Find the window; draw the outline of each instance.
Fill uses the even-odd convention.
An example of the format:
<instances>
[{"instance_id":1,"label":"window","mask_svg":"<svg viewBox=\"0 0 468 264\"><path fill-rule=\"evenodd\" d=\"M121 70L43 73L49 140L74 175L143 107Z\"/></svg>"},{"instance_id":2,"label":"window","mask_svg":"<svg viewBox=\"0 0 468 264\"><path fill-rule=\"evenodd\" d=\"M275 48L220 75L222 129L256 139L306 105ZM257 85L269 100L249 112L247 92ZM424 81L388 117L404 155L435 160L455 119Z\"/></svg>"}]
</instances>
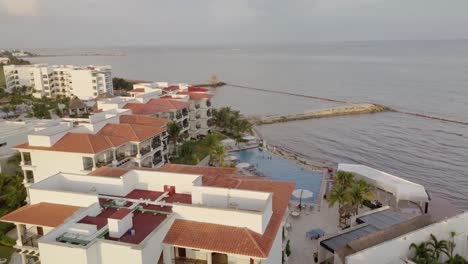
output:
<instances>
[{"instance_id":1,"label":"window","mask_svg":"<svg viewBox=\"0 0 468 264\"><path fill-rule=\"evenodd\" d=\"M2 142L4 143L0 143L0 147L6 146L7 144L7 142Z\"/></svg>"},{"instance_id":2,"label":"window","mask_svg":"<svg viewBox=\"0 0 468 264\"><path fill-rule=\"evenodd\" d=\"M25 170L25 174L26 182L29 183L34 183L34 176L33 171L27 170L26 172Z\"/></svg>"},{"instance_id":3,"label":"window","mask_svg":"<svg viewBox=\"0 0 468 264\"><path fill-rule=\"evenodd\" d=\"M97 95L96 91L95 93L93 93L94 96L98 96Z\"/></svg>"}]
</instances>

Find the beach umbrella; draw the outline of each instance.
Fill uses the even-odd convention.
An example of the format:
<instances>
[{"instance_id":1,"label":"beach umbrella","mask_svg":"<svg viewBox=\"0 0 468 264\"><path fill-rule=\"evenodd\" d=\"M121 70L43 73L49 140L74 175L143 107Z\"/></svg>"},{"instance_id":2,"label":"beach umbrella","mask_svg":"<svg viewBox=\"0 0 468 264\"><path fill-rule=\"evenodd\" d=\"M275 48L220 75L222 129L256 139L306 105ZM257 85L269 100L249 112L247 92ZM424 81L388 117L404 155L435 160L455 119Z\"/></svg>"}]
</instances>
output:
<instances>
[{"instance_id":1,"label":"beach umbrella","mask_svg":"<svg viewBox=\"0 0 468 264\"><path fill-rule=\"evenodd\" d=\"M301 206L302 198L306 199L308 198L312 198L313 196L313 192L309 190L303 189L297 189L292 192L292 195L300 200L299 207L301 210Z\"/></svg>"},{"instance_id":2,"label":"beach umbrella","mask_svg":"<svg viewBox=\"0 0 468 264\"><path fill-rule=\"evenodd\" d=\"M241 168L239 169L246 168L247 168L251 166L249 163L240 163L236 165L236 168Z\"/></svg>"},{"instance_id":3,"label":"beach umbrella","mask_svg":"<svg viewBox=\"0 0 468 264\"><path fill-rule=\"evenodd\" d=\"M249 135L248 136L244 136L243 139L249 141L256 140L256 137Z\"/></svg>"}]
</instances>

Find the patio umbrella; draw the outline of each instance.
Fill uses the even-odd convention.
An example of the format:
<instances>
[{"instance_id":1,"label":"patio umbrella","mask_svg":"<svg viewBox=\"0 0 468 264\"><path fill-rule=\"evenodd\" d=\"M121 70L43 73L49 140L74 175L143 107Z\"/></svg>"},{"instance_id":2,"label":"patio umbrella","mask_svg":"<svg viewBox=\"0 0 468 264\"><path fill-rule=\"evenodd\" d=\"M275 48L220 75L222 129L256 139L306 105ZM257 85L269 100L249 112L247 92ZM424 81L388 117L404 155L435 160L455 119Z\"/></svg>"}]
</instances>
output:
<instances>
[{"instance_id":1,"label":"patio umbrella","mask_svg":"<svg viewBox=\"0 0 468 264\"><path fill-rule=\"evenodd\" d=\"M305 189L297 189L292 192L292 194L293 196L300 199L299 209L300 208L301 210L301 206L302 198L308 199L306 198L312 198L313 196L313 192Z\"/></svg>"},{"instance_id":2,"label":"patio umbrella","mask_svg":"<svg viewBox=\"0 0 468 264\"><path fill-rule=\"evenodd\" d=\"M236 165L236 168L247 168L251 166L249 163L240 163Z\"/></svg>"},{"instance_id":3,"label":"patio umbrella","mask_svg":"<svg viewBox=\"0 0 468 264\"><path fill-rule=\"evenodd\" d=\"M238 159L236 156L231 155L226 157L225 156L224 160L234 161Z\"/></svg>"}]
</instances>

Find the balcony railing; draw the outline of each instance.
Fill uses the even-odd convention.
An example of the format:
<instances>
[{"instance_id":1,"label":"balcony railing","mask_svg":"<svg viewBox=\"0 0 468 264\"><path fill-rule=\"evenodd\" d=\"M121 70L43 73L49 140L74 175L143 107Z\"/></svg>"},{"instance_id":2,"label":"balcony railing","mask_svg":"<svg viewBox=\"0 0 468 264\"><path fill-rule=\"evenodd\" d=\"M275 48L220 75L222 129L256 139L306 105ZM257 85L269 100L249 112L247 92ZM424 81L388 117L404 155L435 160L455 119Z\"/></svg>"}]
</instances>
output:
<instances>
[{"instance_id":1,"label":"balcony railing","mask_svg":"<svg viewBox=\"0 0 468 264\"><path fill-rule=\"evenodd\" d=\"M116 154L116 157L117 161L121 161L127 157L124 152L120 152Z\"/></svg>"},{"instance_id":2,"label":"balcony railing","mask_svg":"<svg viewBox=\"0 0 468 264\"><path fill-rule=\"evenodd\" d=\"M103 160L98 160L96 163L96 167L99 167L97 168L105 166L111 163L112 163L113 159L105 159Z\"/></svg>"},{"instance_id":3,"label":"balcony railing","mask_svg":"<svg viewBox=\"0 0 468 264\"><path fill-rule=\"evenodd\" d=\"M140 154L143 155L144 155L150 152L151 150L151 146L148 145L148 146L140 148Z\"/></svg>"},{"instance_id":4,"label":"balcony railing","mask_svg":"<svg viewBox=\"0 0 468 264\"><path fill-rule=\"evenodd\" d=\"M23 165L32 165L32 161L30 160L24 160L23 163Z\"/></svg>"},{"instance_id":5,"label":"balcony railing","mask_svg":"<svg viewBox=\"0 0 468 264\"><path fill-rule=\"evenodd\" d=\"M161 139L159 137L159 136L155 138L153 138L152 143L152 148L155 149L161 146L162 142L161 144Z\"/></svg>"}]
</instances>

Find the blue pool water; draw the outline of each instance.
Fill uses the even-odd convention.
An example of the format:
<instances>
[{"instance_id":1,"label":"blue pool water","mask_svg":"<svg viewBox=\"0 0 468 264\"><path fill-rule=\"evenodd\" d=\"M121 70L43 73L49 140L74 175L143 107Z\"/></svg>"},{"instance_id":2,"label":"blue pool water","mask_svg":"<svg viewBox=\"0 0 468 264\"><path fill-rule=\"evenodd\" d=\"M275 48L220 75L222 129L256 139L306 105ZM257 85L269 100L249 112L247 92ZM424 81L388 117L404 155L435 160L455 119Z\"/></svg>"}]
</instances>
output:
<instances>
[{"instance_id":1,"label":"blue pool water","mask_svg":"<svg viewBox=\"0 0 468 264\"><path fill-rule=\"evenodd\" d=\"M292 161L285 159L266 150L260 151L257 149L250 149L231 153L235 156L238 157L239 161L249 163L255 166L258 171L266 176L275 180L291 181L296 183L296 189L306 189L312 191L315 196L311 199L307 199L310 201L316 202L319 194L322 178L322 173L309 170L302 167Z\"/></svg>"}]
</instances>

